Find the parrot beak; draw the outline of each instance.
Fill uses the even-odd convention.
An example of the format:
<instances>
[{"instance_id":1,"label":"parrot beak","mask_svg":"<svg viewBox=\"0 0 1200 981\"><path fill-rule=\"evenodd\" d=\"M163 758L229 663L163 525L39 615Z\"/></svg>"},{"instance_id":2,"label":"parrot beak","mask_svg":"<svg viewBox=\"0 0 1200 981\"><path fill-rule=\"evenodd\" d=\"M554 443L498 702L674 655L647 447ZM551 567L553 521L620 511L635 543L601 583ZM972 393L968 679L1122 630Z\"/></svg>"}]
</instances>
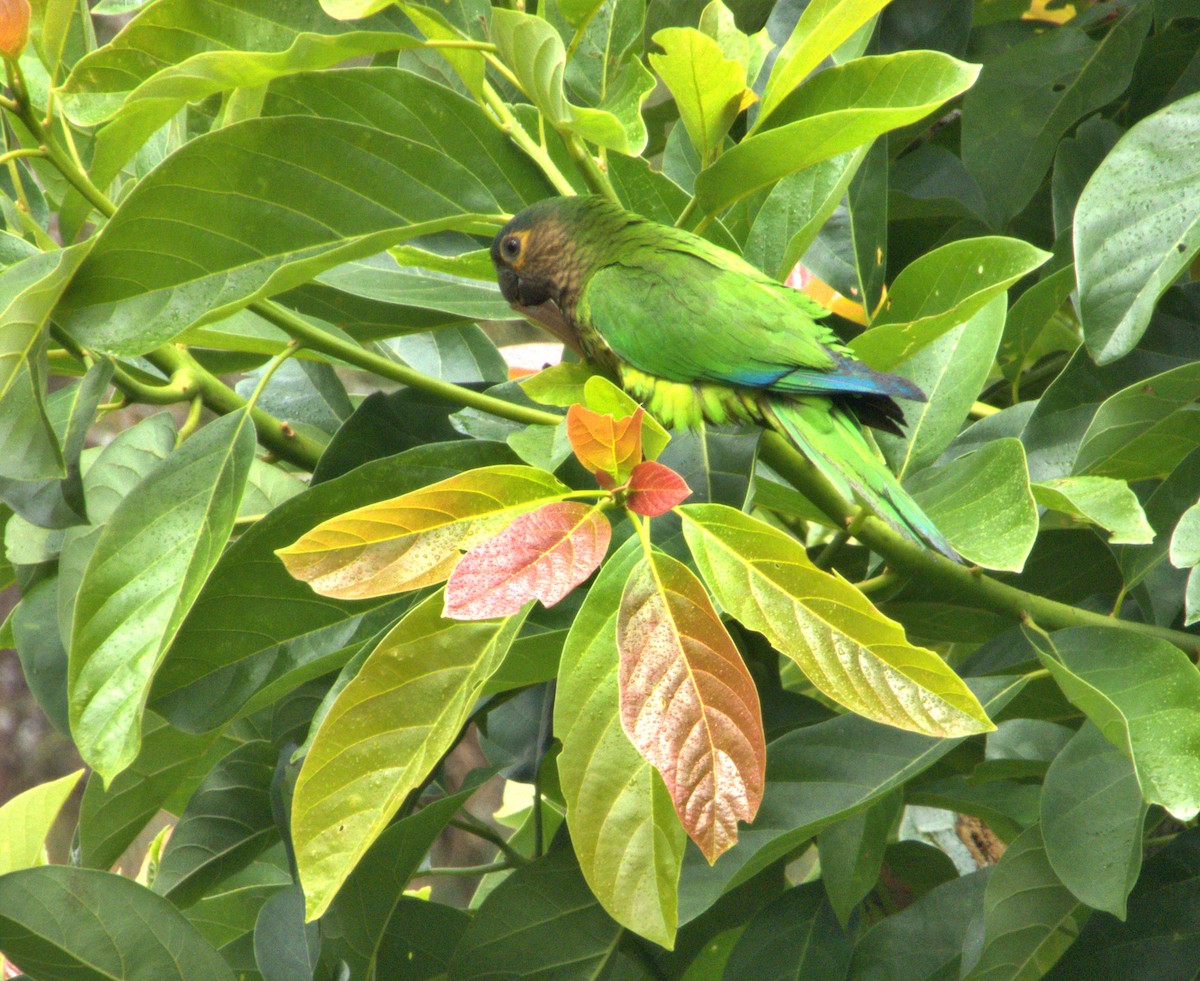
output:
<instances>
[{"instance_id":1,"label":"parrot beak","mask_svg":"<svg viewBox=\"0 0 1200 981\"><path fill-rule=\"evenodd\" d=\"M514 304L519 303L519 278L515 272L505 266L498 266L497 271L498 284L501 292L507 302Z\"/></svg>"}]
</instances>

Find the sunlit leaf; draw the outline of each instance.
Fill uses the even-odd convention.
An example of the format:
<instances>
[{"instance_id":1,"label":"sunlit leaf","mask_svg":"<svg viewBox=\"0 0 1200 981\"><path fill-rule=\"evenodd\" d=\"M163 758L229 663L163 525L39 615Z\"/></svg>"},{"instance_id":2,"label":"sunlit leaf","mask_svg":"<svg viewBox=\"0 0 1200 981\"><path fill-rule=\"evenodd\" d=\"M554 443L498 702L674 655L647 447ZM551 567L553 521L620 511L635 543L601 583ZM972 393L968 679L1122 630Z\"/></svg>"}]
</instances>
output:
<instances>
[{"instance_id":1,"label":"sunlit leaf","mask_svg":"<svg viewBox=\"0 0 1200 981\"><path fill-rule=\"evenodd\" d=\"M551 474L530 467L501 465L469 471L393 499L362 507L321 523L291 545L276 552L294 577L308 582L319 594L340 598L362 598L406 591L446 580L464 553L488 538L520 514L557 500L569 490Z\"/></svg>"},{"instance_id":2,"label":"sunlit leaf","mask_svg":"<svg viewBox=\"0 0 1200 981\"><path fill-rule=\"evenodd\" d=\"M757 692L751 677L699 580L682 563L656 551L635 566L625 584L617 626L617 642L621 659L620 680L622 725L641 754L661 773L682 824L711 863L737 841L737 821L752 821L762 798L766 751Z\"/></svg>"},{"instance_id":3,"label":"sunlit leaf","mask_svg":"<svg viewBox=\"0 0 1200 981\"><path fill-rule=\"evenodd\" d=\"M500 533L476 546L457 564L446 585L444 617L471 620L513 615L534 598L546 606L552 606L591 575L603 560L611 538L611 525L596 506L578 502L560 501L522 515Z\"/></svg>"},{"instance_id":4,"label":"sunlit leaf","mask_svg":"<svg viewBox=\"0 0 1200 981\"><path fill-rule=\"evenodd\" d=\"M640 407L631 415L621 418L595 412L581 405L572 405L567 414L567 434L576 456L586 469L593 473L600 472L607 474L617 483L624 483L636 465L642 461L642 423L644 412Z\"/></svg>"},{"instance_id":5,"label":"sunlit leaf","mask_svg":"<svg viewBox=\"0 0 1200 981\"><path fill-rule=\"evenodd\" d=\"M1136 496L1125 481L1105 477L1079 476L1055 479L1030 485L1035 501L1042 506L1080 521L1093 524L1109 532L1109 541L1115 544L1147 544L1153 541L1155 535Z\"/></svg>"},{"instance_id":6,"label":"sunlit leaf","mask_svg":"<svg viewBox=\"0 0 1200 981\"><path fill-rule=\"evenodd\" d=\"M339 694L320 725L297 780L292 807L292 833L309 919L321 916L359 860L400 807L408 793L420 784L458 735L484 683L499 664L523 621L521 616L478 622L446 621L440 615L444 599L439 591L409 612L369 655L359 672Z\"/></svg>"},{"instance_id":7,"label":"sunlit leaf","mask_svg":"<svg viewBox=\"0 0 1200 981\"><path fill-rule=\"evenodd\" d=\"M0 875L19 869L42 865L46 839L64 803L78 783L83 771L78 770L61 778L43 783L15 796L0 807Z\"/></svg>"},{"instance_id":8,"label":"sunlit leaf","mask_svg":"<svg viewBox=\"0 0 1200 981\"><path fill-rule=\"evenodd\" d=\"M682 505L677 512L683 517L684 533L701 574L723 608L749 628L763 633L778 650L797 663L815 686L835 701L869 718L912 731L939 736L969 735L994 728L976 699L949 667L934 652L908 644L902 627L878 612L864 595L844 580L815 568L798 542L763 522L722 505Z\"/></svg>"}]
</instances>

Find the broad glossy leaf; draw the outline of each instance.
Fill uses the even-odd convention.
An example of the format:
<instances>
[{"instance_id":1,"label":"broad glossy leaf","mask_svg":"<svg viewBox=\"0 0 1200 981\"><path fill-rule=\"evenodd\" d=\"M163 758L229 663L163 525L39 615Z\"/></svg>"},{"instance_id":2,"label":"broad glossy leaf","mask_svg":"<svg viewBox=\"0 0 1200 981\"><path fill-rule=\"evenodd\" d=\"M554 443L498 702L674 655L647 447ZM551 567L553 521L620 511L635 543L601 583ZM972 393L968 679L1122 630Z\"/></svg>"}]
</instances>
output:
<instances>
[{"instance_id":1,"label":"broad glossy leaf","mask_svg":"<svg viewBox=\"0 0 1200 981\"><path fill-rule=\"evenodd\" d=\"M987 568L1018 572L1022 569L1036 539L1038 528L1037 512L1030 486L1024 450L1019 440L1002 437L941 467L926 469L909 482L908 488L923 509L963 557Z\"/></svg>"},{"instance_id":2,"label":"broad glossy leaf","mask_svg":"<svg viewBox=\"0 0 1200 981\"><path fill-rule=\"evenodd\" d=\"M1134 7L1101 38L1094 41L1085 30L1068 23L1015 44L986 63L978 81L963 101L962 159L983 190L994 227L1002 227L1030 202L1052 161L1060 140L1078 120L1118 97L1128 86L1135 60L1150 22L1150 8ZM1076 250L1076 256L1087 256L1086 251Z\"/></svg>"},{"instance_id":3,"label":"broad glossy leaf","mask_svg":"<svg viewBox=\"0 0 1200 981\"><path fill-rule=\"evenodd\" d=\"M483 685L502 660L524 617L478 622L445 621L439 615L443 602L440 591L416 607L387 635L335 701L319 727L297 781L292 808L292 833L310 920L324 912L351 871L412 790L416 788L458 736Z\"/></svg>"},{"instance_id":4,"label":"broad glossy leaf","mask_svg":"<svg viewBox=\"0 0 1200 981\"><path fill-rule=\"evenodd\" d=\"M593 411L581 405L574 405L567 411L567 434L576 457L589 472L605 474L618 484L625 482L636 465L642 461L642 431L644 412L639 406L631 415L619 418Z\"/></svg>"},{"instance_id":5,"label":"broad glossy leaf","mask_svg":"<svg viewBox=\"0 0 1200 981\"><path fill-rule=\"evenodd\" d=\"M701 159L708 159L713 150L720 146L737 116L755 96L746 86L746 69L740 62L726 57L715 40L693 28L668 28L654 33L653 42L664 50L662 54L650 52L649 61L674 98L680 119Z\"/></svg>"},{"instance_id":6,"label":"broad glossy leaf","mask_svg":"<svg viewBox=\"0 0 1200 981\"><path fill-rule=\"evenodd\" d=\"M777 279L783 280L810 246L824 224L837 207L870 147L865 145L859 149L841 154L784 177L773 187L755 216L743 250L743 257Z\"/></svg>"},{"instance_id":7,"label":"broad glossy leaf","mask_svg":"<svg viewBox=\"0 0 1200 981\"><path fill-rule=\"evenodd\" d=\"M385 931L396 912L407 901L401 898L429 850L449 822L493 771L477 771L468 775L460 791L429 803L413 814L387 828L371 846L351 873L321 921L323 959L333 962L344 959L356 976L366 976L377 967L382 945L386 943Z\"/></svg>"},{"instance_id":8,"label":"broad glossy leaf","mask_svg":"<svg viewBox=\"0 0 1200 981\"><path fill-rule=\"evenodd\" d=\"M360 599L406 591L442 582L450 575L463 553L487 539L519 515L560 499L569 489L549 473L528 467L500 465L472 470L389 500L368 505L322 522L291 545L275 551L292 575L309 583L318 594L343 599Z\"/></svg>"},{"instance_id":9,"label":"broad glossy leaf","mask_svg":"<svg viewBox=\"0 0 1200 981\"><path fill-rule=\"evenodd\" d=\"M177 434L175 420L170 412L159 412L120 432L102 450L91 466L83 475L83 485L88 517L93 524L99 525L107 522L125 496L168 456L175 447Z\"/></svg>"},{"instance_id":10,"label":"broad glossy leaf","mask_svg":"<svg viewBox=\"0 0 1200 981\"><path fill-rule=\"evenodd\" d=\"M1075 463L1076 472L1138 480L1167 476L1185 456L1200 446L1200 410L1195 404L1200 395L1200 363L1176 368L1132 385L1113 395L1101 404L1084 434Z\"/></svg>"},{"instance_id":11,"label":"broad glossy leaf","mask_svg":"<svg viewBox=\"0 0 1200 981\"><path fill-rule=\"evenodd\" d=\"M958 746L962 740L939 739L896 730L850 713L833 719L800 728L772 742L769 747L766 792L756 821L740 831L739 843L711 868L696 848L687 851L680 888L680 919L687 923L709 908L722 894L796 849L823 828L858 811L912 780ZM970 687L989 713L995 715L1026 685L1023 678L973 679Z\"/></svg>"},{"instance_id":12,"label":"broad glossy leaf","mask_svg":"<svg viewBox=\"0 0 1200 981\"><path fill-rule=\"evenodd\" d=\"M603 147L636 157L646 147L647 133L641 114L641 105L654 87L654 78L636 58L626 62L616 77L610 78L607 99L597 108L575 105L567 99L563 86L566 55L562 40L556 30L545 20L516 11L500 9L494 11L491 21L492 38L498 49L501 60L513 70L523 89L553 126L567 130Z\"/></svg>"},{"instance_id":13,"label":"broad glossy leaf","mask_svg":"<svg viewBox=\"0 0 1200 981\"><path fill-rule=\"evenodd\" d=\"M604 910L591 893L569 847L560 847L529 865L516 870L489 894L473 917L450 962L448 976L458 981L480 981L499 977L554 978L563 981L584 981L605 975L607 966L615 961L621 927ZM552 943L529 944L530 931L554 938Z\"/></svg>"},{"instance_id":14,"label":"broad glossy leaf","mask_svg":"<svg viewBox=\"0 0 1200 981\"><path fill-rule=\"evenodd\" d=\"M882 310L872 323L872 328L855 339L851 346L857 356L879 370L890 370L953 327L966 322L1019 279L1041 266L1050 255L1021 240L995 236L954 241L918 258L897 276Z\"/></svg>"},{"instance_id":15,"label":"broad glossy leaf","mask_svg":"<svg viewBox=\"0 0 1200 981\"><path fill-rule=\"evenodd\" d=\"M757 692L751 676L701 584L685 565L657 551L635 564L624 587L617 625L617 644L620 655L621 724L637 749L662 775L680 821L711 863L737 841L737 821L752 822L761 800L766 751Z\"/></svg>"},{"instance_id":16,"label":"broad glossy leaf","mask_svg":"<svg viewBox=\"0 0 1200 981\"><path fill-rule=\"evenodd\" d=\"M905 403L906 435L902 438L879 432L876 438L893 471L902 478L932 464L953 440L964 423L990 372L1005 321L1005 298L998 295L961 326L952 329L897 367L898 373L916 383L929 399L923 403Z\"/></svg>"},{"instance_id":17,"label":"broad glossy leaf","mask_svg":"<svg viewBox=\"0 0 1200 981\"><path fill-rule=\"evenodd\" d=\"M855 946L838 922L820 884L814 882L790 888L757 913L749 922L730 953L723 977L753 979L757 981L792 981L803 978L807 981L843 981Z\"/></svg>"},{"instance_id":18,"label":"broad glossy leaf","mask_svg":"<svg viewBox=\"0 0 1200 981\"><path fill-rule=\"evenodd\" d=\"M807 5L788 39L780 51L763 92L760 119L764 119L836 49L883 7L889 0L818 0Z\"/></svg>"},{"instance_id":19,"label":"broad glossy leaf","mask_svg":"<svg viewBox=\"0 0 1200 981\"><path fill-rule=\"evenodd\" d=\"M416 236L450 228L492 234L495 224L473 217L513 211L547 192L542 178L472 102L417 75L380 67L287 77L269 91L263 117L237 123L190 141L138 184L104 228L60 304L61 321L83 344L124 353L141 353L193 326L222 319L250 302L297 286L324 270ZM124 273L131 260L141 271L135 284ZM231 201L229 186L254 189Z\"/></svg>"},{"instance_id":20,"label":"broad glossy leaf","mask_svg":"<svg viewBox=\"0 0 1200 981\"><path fill-rule=\"evenodd\" d=\"M1155 533L1154 540L1150 545L1134 546L1120 546L1114 549L1126 587L1132 587L1141 582L1160 563L1168 557L1171 534L1184 513L1195 503L1197 487L1200 487L1200 448L1192 452L1157 486L1144 503L1144 513Z\"/></svg>"},{"instance_id":21,"label":"broad glossy leaf","mask_svg":"<svg viewBox=\"0 0 1200 981\"><path fill-rule=\"evenodd\" d=\"M892 129L915 122L970 86L979 69L941 54L923 51L862 58L820 72L787 98L767 118L768 128L759 128L696 176L695 190L703 214L715 214L749 194L795 172L855 148Z\"/></svg>"},{"instance_id":22,"label":"broad glossy leaf","mask_svg":"<svg viewBox=\"0 0 1200 981\"><path fill-rule=\"evenodd\" d=\"M1169 549L1169 559L1176 568L1186 568L1200 564L1200 500L1184 512L1180 518L1172 534Z\"/></svg>"},{"instance_id":23,"label":"broad glossy leaf","mask_svg":"<svg viewBox=\"0 0 1200 981\"><path fill-rule=\"evenodd\" d=\"M45 841L65 801L78 783L83 771L78 770L63 777L40 784L13 797L0 807L0 875L17 870L43 864Z\"/></svg>"},{"instance_id":24,"label":"broad glossy leaf","mask_svg":"<svg viewBox=\"0 0 1200 981\"><path fill-rule=\"evenodd\" d=\"M1066 696L1092 720L1111 743L1133 760L1144 802L1161 805L1180 820L1189 820L1200 811L1200 722L1194 707L1200 700L1200 673L1183 652L1165 641L1122 631L1118 636L1106 628L1083 627L1057 631L1050 635L1025 630L1040 658Z\"/></svg>"},{"instance_id":25,"label":"broad glossy leaf","mask_svg":"<svg viewBox=\"0 0 1200 981\"><path fill-rule=\"evenodd\" d=\"M105 787L98 774L89 775L80 809L79 836L80 861L84 866L106 869L112 866L147 824L172 797L191 793L207 773L233 746L217 732L196 736L172 728L152 712L148 712L144 720L141 752L136 760Z\"/></svg>"},{"instance_id":26,"label":"broad glossy leaf","mask_svg":"<svg viewBox=\"0 0 1200 981\"><path fill-rule=\"evenodd\" d=\"M685 536L703 578L723 608L750 629L763 633L775 648L798 664L812 683L827 696L866 717L912 731L941 736L969 735L993 728L974 695L936 653L907 643L902 626L880 614L866 597L845 580L815 568L798 542L763 522L722 505L683 505L677 510L683 516Z\"/></svg>"},{"instance_id":27,"label":"broad glossy leaf","mask_svg":"<svg viewBox=\"0 0 1200 981\"><path fill-rule=\"evenodd\" d=\"M573 622L562 653L554 712L554 732L563 744L557 763L572 844L591 890L614 919L661 946L673 946L677 923L677 886L686 838L661 777L640 755L625 734L621 723L618 680L617 619L623 586L641 553L641 544L634 537L606 562Z\"/></svg>"},{"instance_id":28,"label":"broad glossy leaf","mask_svg":"<svg viewBox=\"0 0 1200 981\"><path fill-rule=\"evenodd\" d=\"M0 271L0 400L7 394L25 362L33 353L51 312L75 271L90 247L85 244L66 249L35 254Z\"/></svg>"},{"instance_id":29,"label":"broad glossy leaf","mask_svg":"<svg viewBox=\"0 0 1200 981\"><path fill-rule=\"evenodd\" d=\"M1200 127L1200 95L1189 95L1136 124L1102 162L1081 194L1074 221L1074 246L1077 263L1080 311L1087 350L1102 365L1130 352L1142 337L1159 298L1200 250L1200 219L1196 191L1200 184L1200 174L1193 149Z\"/></svg>"},{"instance_id":30,"label":"broad glossy leaf","mask_svg":"<svg viewBox=\"0 0 1200 981\"><path fill-rule=\"evenodd\" d=\"M625 500L626 506L635 513L649 517L662 515L684 501L692 494L684 478L670 468L659 462L648 460L637 464L631 473Z\"/></svg>"},{"instance_id":31,"label":"broad glossy leaf","mask_svg":"<svg viewBox=\"0 0 1200 981\"><path fill-rule=\"evenodd\" d=\"M520 516L501 532L472 548L455 567L447 582L443 615L451 619L472 620L513 615L534 598L550 608L591 575L604 559L611 537L611 526L596 505L560 500Z\"/></svg>"},{"instance_id":32,"label":"broad glossy leaf","mask_svg":"<svg viewBox=\"0 0 1200 981\"><path fill-rule=\"evenodd\" d=\"M964 981L996 981L1023 978L1041 978L1077 937L1088 911L1055 876L1047 857L1040 826L1036 825L1024 832L1010 845L992 871L985 891L983 949L979 959L964 977Z\"/></svg>"},{"instance_id":33,"label":"broad glossy leaf","mask_svg":"<svg viewBox=\"0 0 1200 981\"><path fill-rule=\"evenodd\" d=\"M141 717L154 673L214 565L230 533L254 453L255 435L248 413L237 412L209 424L187 440L122 500L108 521L84 573L73 621L69 677L71 730L82 756L109 781L135 759L140 742Z\"/></svg>"},{"instance_id":34,"label":"broad glossy leaf","mask_svg":"<svg viewBox=\"0 0 1200 981\"><path fill-rule=\"evenodd\" d=\"M1054 272L1027 289L1013 304L1006 321L997 361L1006 380L1011 384L1015 382L1030 359L1040 338L1075 287L1075 273L1073 265Z\"/></svg>"},{"instance_id":35,"label":"broad glossy leaf","mask_svg":"<svg viewBox=\"0 0 1200 981\"><path fill-rule=\"evenodd\" d=\"M189 907L213 886L247 865L261 852L278 839L279 831L272 814L270 790L279 753L267 740L256 738L236 748L210 771L192 796L175 826L161 855L152 888L179 908Z\"/></svg>"},{"instance_id":36,"label":"broad glossy leaf","mask_svg":"<svg viewBox=\"0 0 1200 981\"><path fill-rule=\"evenodd\" d=\"M972 940L971 932L982 905L990 869L956 877L931 890L906 908L879 921L863 935L855 946L849 977L859 981L906 981L917 978L928 980L958 978L965 946Z\"/></svg>"},{"instance_id":37,"label":"broad glossy leaf","mask_svg":"<svg viewBox=\"0 0 1200 981\"><path fill-rule=\"evenodd\" d=\"M0 878L0 949L31 976L48 981L75 981L100 978L127 981L153 977L158 981L233 981L234 975L222 957L170 903L134 881L105 872L62 866L44 866L13 872Z\"/></svg>"},{"instance_id":38,"label":"broad glossy leaf","mask_svg":"<svg viewBox=\"0 0 1200 981\"><path fill-rule=\"evenodd\" d=\"M1146 812L1132 760L1105 738L1097 727L1089 723L1079 730L1050 766L1045 778L1040 804L1042 833L1048 861L1059 879L1081 902L1124 919L1127 896L1136 883L1142 860L1142 829Z\"/></svg>"},{"instance_id":39,"label":"broad glossy leaf","mask_svg":"<svg viewBox=\"0 0 1200 981\"><path fill-rule=\"evenodd\" d=\"M903 794L894 793L872 803L866 808L822 830L818 838L818 848L821 876L825 891L840 923L848 926L855 906L865 898L879 880L887 840L898 820L904 803Z\"/></svg>"},{"instance_id":40,"label":"broad glossy leaf","mask_svg":"<svg viewBox=\"0 0 1200 981\"><path fill-rule=\"evenodd\" d=\"M291 874L282 867L286 865L286 855L280 843L245 869L231 876L214 888L202 899L184 911L184 915L211 944L232 954L231 944L241 944L251 948L249 952L252 961L252 937L256 919L264 903L275 893L292 884Z\"/></svg>"},{"instance_id":41,"label":"broad glossy leaf","mask_svg":"<svg viewBox=\"0 0 1200 981\"><path fill-rule=\"evenodd\" d=\"M305 899L299 884L293 883L270 897L263 905L256 920L253 939L255 963L264 981L312 981L318 966L317 959L320 947L320 928L317 923L305 923Z\"/></svg>"},{"instance_id":42,"label":"broad glossy leaf","mask_svg":"<svg viewBox=\"0 0 1200 981\"><path fill-rule=\"evenodd\" d=\"M66 593L72 586L60 575L46 579L27 589L12 613L7 625L11 630L11 646L15 647L25 682L38 705L57 729L65 735L69 733L67 698L67 652L58 623L58 604L75 597ZM65 558L60 560L60 569L65 562Z\"/></svg>"},{"instance_id":43,"label":"broad glossy leaf","mask_svg":"<svg viewBox=\"0 0 1200 981\"><path fill-rule=\"evenodd\" d=\"M1035 501L1041 506L1066 515L1078 521L1093 524L1109 532L1108 540L1114 544L1148 544L1154 540L1155 535L1136 496L1125 481L1105 477L1079 476L1054 479L1031 485Z\"/></svg>"}]
</instances>

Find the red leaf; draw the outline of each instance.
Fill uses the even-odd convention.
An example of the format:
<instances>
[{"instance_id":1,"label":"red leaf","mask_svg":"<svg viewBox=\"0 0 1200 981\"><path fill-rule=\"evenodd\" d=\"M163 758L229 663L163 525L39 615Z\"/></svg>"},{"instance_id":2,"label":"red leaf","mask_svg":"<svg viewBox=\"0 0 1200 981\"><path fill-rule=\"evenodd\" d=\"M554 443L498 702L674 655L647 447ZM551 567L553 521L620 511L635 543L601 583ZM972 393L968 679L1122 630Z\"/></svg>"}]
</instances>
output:
<instances>
[{"instance_id":1,"label":"red leaf","mask_svg":"<svg viewBox=\"0 0 1200 981\"><path fill-rule=\"evenodd\" d=\"M633 469L642 459L641 427L644 410L640 407L630 416L619 419L592 411L578 404L570 406L567 415L567 434L575 454L585 468L593 473L603 472L613 477L617 483L624 483Z\"/></svg>"},{"instance_id":2,"label":"red leaf","mask_svg":"<svg viewBox=\"0 0 1200 981\"><path fill-rule=\"evenodd\" d=\"M531 599L538 599L547 607L554 605L588 577L603 562L611 537L611 527L597 507L577 502L554 502L521 516L500 533L476 546L462 558L447 582L443 617L462 620L487 619L515 614Z\"/></svg>"},{"instance_id":3,"label":"red leaf","mask_svg":"<svg viewBox=\"0 0 1200 981\"><path fill-rule=\"evenodd\" d=\"M752 821L763 794L766 752L757 691L747 669L699 580L685 565L657 551L634 567L623 592L617 627L622 726L643 757L661 773L683 826L710 863L737 841L737 820Z\"/></svg>"},{"instance_id":4,"label":"red leaf","mask_svg":"<svg viewBox=\"0 0 1200 981\"><path fill-rule=\"evenodd\" d=\"M670 468L654 461L643 461L634 468L629 481L626 506L635 513L650 517L661 515L681 503L692 493L690 488L679 474Z\"/></svg>"}]
</instances>

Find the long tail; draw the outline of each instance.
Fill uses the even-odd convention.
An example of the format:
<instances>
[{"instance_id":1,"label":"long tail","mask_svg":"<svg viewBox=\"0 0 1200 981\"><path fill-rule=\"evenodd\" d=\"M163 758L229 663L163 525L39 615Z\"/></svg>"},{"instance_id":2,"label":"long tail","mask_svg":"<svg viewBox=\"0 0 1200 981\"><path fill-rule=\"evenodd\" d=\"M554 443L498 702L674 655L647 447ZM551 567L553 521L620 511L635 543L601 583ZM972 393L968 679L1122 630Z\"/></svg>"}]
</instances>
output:
<instances>
[{"instance_id":1,"label":"long tail","mask_svg":"<svg viewBox=\"0 0 1200 981\"><path fill-rule=\"evenodd\" d=\"M910 538L927 544L956 562L962 559L921 508L903 488L867 441L856 422L846 409L825 400L792 400L772 399L763 406L764 415L849 499L856 497L896 530Z\"/></svg>"}]
</instances>

